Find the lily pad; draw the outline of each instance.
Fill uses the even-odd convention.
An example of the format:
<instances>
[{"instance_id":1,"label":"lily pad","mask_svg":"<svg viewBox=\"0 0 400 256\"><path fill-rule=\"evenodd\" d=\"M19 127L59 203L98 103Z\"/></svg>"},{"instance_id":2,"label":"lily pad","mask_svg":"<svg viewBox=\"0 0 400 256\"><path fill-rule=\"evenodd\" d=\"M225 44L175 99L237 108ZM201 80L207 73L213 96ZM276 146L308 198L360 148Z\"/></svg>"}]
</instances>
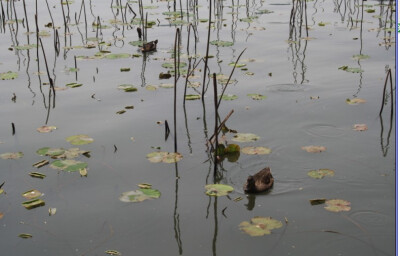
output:
<instances>
[{"instance_id":1,"label":"lily pad","mask_svg":"<svg viewBox=\"0 0 400 256\"><path fill-rule=\"evenodd\" d=\"M119 85L118 88L118 89L123 90L126 92L133 92L137 91L137 88L134 86L130 84L121 84L123 85Z\"/></svg>"},{"instance_id":2,"label":"lily pad","mask_svg":"<svg viewBox=\"0 0 400 256\"><path fill-rule=\"evenodd\" d=\"M315 146L311 145L309 146L305 146L301 147L301 149L306 151L310 153L319 153L325 151L326 151L326 147L322 146Z\"/></svg>"},{"instance_id":3,"label":"lily pad","mask_svg":"<svg viewBox=\"0 0 400 256\"><path fill-rule=\"evenodd\" d=\"M87 135L75 135L66 138L66 141L73 145L80 145L89 144L93 142L94 140L95 139L91 138Z\"/></svg>"},{"instance_id":4,"label":"lily pad","mask_svg":"<svg viewBox=\"0 0 400 256\"><path fill-rule=\"evenodd\" d=\"M235 134L233 139L231 140L238 142L249 142L258 140L260 137L258 135L250 133L239 133Z\"/></svg>"},{"instance_id":5,"label":"lily pad","mask_svg":"<svg viewBox=\"0 0 400 256\"><path fill-rule=\"evenodd\" d=\"M112 255L123 255L121 253L115 250L108 250L104 252L107 254Z\"/></svg>"},{"instance_id":6,"label":"lily pad","mask_svg":"<svg viewBox=\"0 0 400 256\"><path fill-rule=\"evenodd\" d=\"M352 58L356 60L363 60L368 59L371 57L368 55L361 54L357 55L353 55Z\"/></svg>"},{"instance_id":7,"label":"lily pad","mask_svg":"<svg viewBox=\"0 0 400 256\"><path fill-rule=\"evenodd\" d=\"M18 77L18 73L10 71L9 71L5 73L0 73L0 79L3 80L12 80Z\"/></svg>"},{"instance_id":8,"label":"lily pad","mask_svg":"<svg viewBox=\"0 0 400 256\"><path fill-rule=\"evenodd\" d=\"M247 65L243 63L239 63L231 62L233 63L229 63L229 66L240 68L244 67Z\"/></svg>"},{"instance_id":9,"label":"lily pad","mask_svg":"<svg viewBox=\"0 0 400 256\"><path fill-rule=\"evenodd\" d=\"M316 199L311 199L309 200L311 205L317 205L322 204L326 202L326 199L324 198L318 198Z\"/></svg>"},{"instance_id":10,"label":"lily pad","mask_svg":"<svg viewBox=\"0 0 400 256\"><path fill-rule=\"evenodd\" d=\"M83 155L88 156L88 155L90 152L91 151L82 150L78 148L71 148L67 150L64 150L64 153L56 156L52 156L52 158L61 159L72 159L78 157L79 155Z\"/></svg>"},{"instance_id":11,"label":"lily pad","mask_svg":"<svg viewBox=\"0 0 400 256\"><path fill-rule=\"evenodd\" d=\"M37 48L37 45L35 44L31 44L27 45L23 45L15 46L14 48L18 50L31 50L29 49Z\"/></svg>"},{"instance_id":12,"label":"lily pad","mask_svg":"<svg viewBox=\"0 0 400 256\"><path fill-rule=\"evenodd\" d=\"M47 160L42 160L38 162L37 162L32 165L33 167L40 168L48 164L50 162Z\"/></svg>"},{"instance_id":13,"label":"lily pad","mask_svg":"<svg viewBox=\"0 0 400 256\"><path fill-rule=\"evenodd\" d=\"M21 204L25 207L25 208L29 210L35 208L42 206L46 205L45 204L45 202L41 199L33 199L35 200L26 201Z\"/></svg>"},{"instance_id":14,"label":"lily pad","mask_svg":"<svg viewBox=\"0 0 400 256\"><path fill-rule=\"evenodd\" d=\"M47 176L41 173L35 172L30 172L29 175L34 178L38 178L43 179Z\"/></svg>"},{"instance_id":15,"label":"lily pad","mask_svg":"<svg viewBox=\"0 0 400 256\"><path fill-rule=\"evenodd\" d=\"M354 68L346 66L342 66L337 69L343 70L347 72L356 73L362 73L363 71L362 69L358 68Z\"/></svg>"},{"instance_id":16,"label":"lily pad","mask_svg":"<svg viewBox=\"0 0 400 256\"><path fill-rule=\"evenodd\" d=\"M160 198L161 194L158 190L143 188L145 189L140 189L133 191L129 191L122 193L120 197L119 198L120 201L125 202L141 202L145 200L154 199Z\"/></svg>"},{"instance_id":17,"label":"lily pad","mask_svg":"<svg viewBox=\"0 0 400 256\"><path fill-rule=\"evenodd\" d=\"M0 154L0 158L5 159L17 159L22 158L23 154L22 152L10 152L6 153Z\"/></svg>"},{"instance_id":18,"label":"lily pad","mask_svg":"<svg viewBox=\"0 0 400 256\"><path fill-rule=\"evenodd\" d=\"M49 215L50 216L55 215L57 210L56 208L50 208L48 209Z\"/></svg>"},{"instance_id":19,"label":"lily pad","mask_svg":"<svg viewBox=\"0 0 400 256\"><path fill-rule=\"evenodd\" d=\"M366 124L354 124L353 126L353 130L358 131L364 131L368 130L368 128Z\"/></svg>"},{"instance_id":20,"label":"lily pad","mask_svg":"<svg viewBox=\"0 0 400 256\"><path fill-rule=\"evenodd\" d=\"M119 53L115 54L108 54L104 56L105 58L110 59L116 59L127 58L131 57L131 55L127 53Z\"/></svg>"},{"instance_id":21,"label":"lily pad","mask_svg":"<svg viewBox=\"0 0 400 256\"><path fill-rule=\"evenodd\" d=\"M228 185L222 184L209 184L205 186L206 191L205 193L210 196L223 196L227 195L233 191L234 191L234 188Z\"/></svg>"},{"instance_id":22,"label":"lily pad","mask_svg":"<svg viewBox=\"0 0 400 256\"><path fill-rule=\"evenodd\" d=\"M233 153L240 152L240 146L236 144L228 144L226 148L224 149L224 153L229 154L229 153Z\"/></svg>"},{"instance_id":23,"label":"lily pad","mask_svg":"<svg viewBox=\"0 0 400 256\"><path fill-rule=\"evenodd\" d=\"M42 126L38 128L37 127L37 131L41 133L47 133L52 131L58 128L55 126Z\"/></svg>"},{"instance_id":24,"label":"lily pad","mask_svg":"<svg viewBox=\"0 0 400 256\"><path fill-rule=\"evenodd\" d=\"M229 41L215 40L209 42L211 43L209 44L213 45L225 47L233 46L234 43Z\"/></svg>"},{"instance_id":25,"label":"lily pad","mask_svg":"<svg viewBox=\"0 0 400 256\"><path fill-rule=\"evenodd\" d=\"M53 148L45 147L36 151L37 154L43 156L50 156L50 157L62 155L65 151L63 148Z\"/></svg>"},{"instance_id":26,"label":"lily pad","mask_svg":"<svg viewBox=\"0 0 400 256\"><path fill-rule=\"evenodd\" d=\"M365 103L367 101L364 99L358 98L355 98L351 99L346 99L346 103L350 105L356 105L361 103Z\"/></svg>"},{"instance_id":27,"label":"lily pad","mask_svg":"<svg viewBox=\"0 0 400 256\"><path fill-rule=\"evenodd\" d=\"M266 99L266 96L259 94L248 94L246 95L250 97L254 100L262 100Z\"/></svg>"},{"instance_id":28,"label":"lily pad","mask_svg":"<svg viewBox=\"0 0 400 256\"><path fill-rule=\"evenodd\" d=\"M307 173L311 178L317 179L321 179L325 177L326 176L334 176L334 171L329 169L319 169L317 170L312 170Z\"/></svg>"},{"instance_id":29,"label":"lily pad","mask_svg":"<svg viewBox=\"0 0 400 256\"><path fill-rule=\"evenodd\" d=\"M242 152L246 154L253 155L258 155L269 154L271 153L271 149L264 147L246 147L242 149Z\"/></svg>"},{"instance_id":30,"label":"lily pad","mask_svg":"<svg viewBox=\"0 0 400 256\"><path fill-rule=\"evenodd\" d=\"M238 96L237 95L229 94L224 94L222 97L223 100L234 100L238 98Z\"/></svg>"},{"instance_id":31,"label":"lily pad","mask_svg":"<svg viewBox=\"0 0 400 256\"><path fill-rule=\"evenodd\" d=\"M348 201L340 199L330 199L332 200L328 200L325 202L326 206L324 207L326 210L334 212L349 211L351 210L351 206L350 208L351 203Z\"/></svg>"},{"instance_id":32,"label":"lily pad","mask_svg":"<svg viewBox=\"0 0 400 256\"><path fill-rule=\"evenodd\" d=\"M201 96L196 94L194 95L188 94L190 95L186 95L185 98L187 100L197 100L201 98Z\"/></svg>"},{"instance_id":33,"label":"lily pad","mask_svg":"<svg viewBox=\"0 0 400 256\"><path fill-rule=\"evenodd\" d=\"M146 85L145 89L149 91L153 91L157 90L157 86L153 85Z\"/></svg>"},{"instance_id":34,"label":"lily pad","mask_svg":"<svg viewBox=\"0 0 400 256\"><path fill-rule=\"evenodd\" d=\"M139 41L130 41L129 44L133 46L135 46L142 47L144 42L145 43L147 42L145 41L137 40Z\"/></svg>"},{"instance_id":35,"label":"lily pad","mask_svg":"<svg viewBox=\"0 0 400 256\"><path fill-rule=\"evenodd\" d=\"M174 88L174 84L170 83L162 83L161 85L160 83L160 88L168 89L173 88Z\"/></svg>"},{"instance_id":36,"label":"lily pad","mask_svg":"<svg viewBox=\"0 0 400 256\"><path fill-rule=\"evenodd\" d=\"M24 233L20 234L17 236L24 239L28 239L34 237L30 234Z\"/></svg>"},{"instance_id":37,"label":"lily pad","mask_svg":"<svg viewBox=\"0 0 400 256\"><path fill-rule=\"evenodd\" d=\"M157 163L161 162L168 163L174 163L179 161L184 157L179 153L174 153L159 151L155 152L154 152L147 154L147 157L150 162Z\"/></svg>"},{"instance_id":38,"label":"lily pad","mask_svg":"<svg viewBox=\"0 0 400 256\"><path fill-rule=\"evenodd\" d=\"M251 236L261 236L271 234L271 230L275 229L280 228L283 226L282 222L274 219L270 217L253 217L250 222L245 221L241 223L240 222L239 228L243 231Z\"/></svg>"},{"instance_id":39,"label":"lily pad","mask_svg":"<svg viewBox=\"0 0 400 256\"><path fill-rule=\"evenodd\" d=\"M255 12L257 15L264 14L269 14L274 12L266 9L260 9Z\"/></svg>"},{"instance_id":40,"label":"lily pad","mask_svg":"<svg viewBox=\"0 0 400 256\"><path fill-rule=\"evenodd\" d=\"M167 63L163 63L162 66L162 67L170 69L174 69L175 65L176 64L169 62L165 62ZM187 66L188 65L184 62L179 62L181 63L177 63L177 68L183 68Z\"/></svg>"},{"instance_id":41,"label":"lily pad","mask_svg":"<svg viewBox=\"0 0 400 256\"><path fill-rule=\"evenodd\" d=\"M74 82L66 84L67 87L74 88L81 87L83 84L78 83Z\"/></svg>"},{"instance_id":42,"label":"lily pad","mask_svg":"<svg viewBox=\"0 0 400 256\"><path fill-rule=\"evenodd\" d=\"M34 199L38 197L42 196L42 193L39 191L35 189L31 190L30 190L23 193L22 196L27 199Z\"/></svg>"},{"instance_id":43,"label":"lily pad","mask_svg":"<svg viewBox=\"0 0 400 256\"><path fill-rule=\"evenodd\" d=\"M50 167L54 168L55 169L61 170L69 172L75 172L87 167L87 163L79 161L71 160L72 159L68 159L64 160L57 160L51 163Z\"/></svg>"}]
</instances>

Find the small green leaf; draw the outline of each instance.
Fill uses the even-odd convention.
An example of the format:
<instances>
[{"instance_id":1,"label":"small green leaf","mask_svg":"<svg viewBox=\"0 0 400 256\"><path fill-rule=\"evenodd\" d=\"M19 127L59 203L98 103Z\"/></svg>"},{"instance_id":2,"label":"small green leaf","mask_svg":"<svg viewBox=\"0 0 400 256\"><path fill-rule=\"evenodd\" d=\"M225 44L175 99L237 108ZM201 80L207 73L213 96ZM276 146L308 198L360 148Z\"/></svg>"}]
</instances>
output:
<instances>
[{"instance_id":1,"label":"small green leaf","mask_svg":"<svg viewBox=\"0 0 400 256\"><path fill-rule=\"evenodd\" d=\"M311 199L309 200L311 205L318 205L322 204L326 202L326 199L324 198L319 198L317 199Z\"/></svg>"},{"instance_id":2,"label":"small green leaf","mask_svg":"<svg viewBox=\"0 0 400 256\"><path fill-rule=\"evenodd\" d=\"M0 79L3 80L12 80L18 77L18 73L10 71L9 71L5 73L0 73Z\"/></svg>"},{"instance_id":3,"label":"small green leaf","mask_svg":"<svg viewBox=\"0 0 400 256\"><path fill-rule=\"evenodd\" d=\"M126 92L136 92L138 90L134 85L128 84L121 84L123 85L119 85L117 88L117 89L124 90Z\"/></svg>"},{"instance_id":4,"label":"small green leaf","mask_svg":"<svg viewBox=\"0 0 400 256\"><path fill-rule=\"evenodd\" d=\"M179 161L184 157L179 153L174 153L158 151L156 152L154 152L147 154L147 157L150 162L157 163L161 162L168 163L174 163Z\"/></svg>"},{"instance_id":5,"label":"small green leaf","mask_svg":"<svg viewBox=\"0 0 400 256\"><path fill-rule=\"evenodd\" d=\"M234 188L228 185L222 184L209 184L205 186L206 191L205 193L210 196L223 196L227 195L233 191L234 191Z\"/></svg>"},{"instance_id":6,"label":"small green leaf","mask_svg":"<svg viewBox=\"0 0 400 256\"><path fill-rule=\"evenodd\" d=\"M42 200L40 199L35 199L33 200L27 201L22 203L22 204L25 208L29 210L35 208L42 206L46 205L44 204L46 203Z\"/></svg>"},{"instance_id":7,"label":"small green leaf","mask_svg":"<svg viewBox=\"0 0 400 256\"><path fill-rule=\"evenodd\" d=\"M87 163L84 162L67 159L65 160L57 160L53 162L51 162L53 163L49 166L55 169L61 170L69 172L75 172L87 167Z\"/></svg>"},{"instance_id":8,"label":"small green leaf","mask_svg":"<svg viewBox=\"0 0 400 256\"><path fill-rule=\"evenodd\" d=\"M73 145L80 145L89 144L93 142L94 140L95 139L91 138L87 135L75 135L66 138L66 141Z\"/></svg>"},{"instance_id":9,"label":"small green leaf","mask_svg":"<svg viewBox=\"0 0 400 256\"><path fill-rule=\"evenodd\" d=\"M190 95L186 95L185 99L188 100L197 100L201 98L201 96L196 94L197 95L193 95L189 94Z\"/></svg>"},{"instance_id":10,"label":"small green leaf","mask_svg":"<svg viewBox=\"0 0 400 256\"><path fill-rule=\"evenodd\" d=\"M112 255L121 255L121 253L115 250L108 250L104 252L107 254Z\"/></svg>"},{"instance_id":11,"label":"small green leaf","mask_svg":"<svg viewBox=\"0 0 400 256\"><path fill-rule=\"evenodd\" d=\"M162 195L161 194L158 190L152 189L139 189L139 190L123 192L119 198L120 201L125 202L140 202L151 199L156 199L160 197Z\"/></svg>"},{"instance_id":12,"label":"small green leaf","mask_svg":"<svg viewBox=\"0 0 400 256\"><path fill-rule=\"evenodd\" d=\"M34 178L38 178L43 179L47 176L41 173L35 172L30 172L29 175Z\"/></svg>"},{"instance_id":13,"label":"small green leaf","mask_svg":"<svg viewBox=\"0 0 400 256\"><path fill-rule=\"evenodd\" d=\"M18 235L19 237L24 239L28 239L33 237L31 234L23 233Z\"/></svg>"},{"instance_id":14,"label":"small green leaf","mask_svg":"<svg viewBox=\"0 0 400 256\"><path fill-rule=\"evenodd\" d=\"M224 94L222 97L223 100L234 100L238 98L238 96L231 94Z\"/></svg>"},{"instance_id":15,"label":"small green leaf","mask_svg":"<svg viewBox=\"0 0 400 256\"><path fill-rule=\"evenodd\" d=\"M307 173L309 177L316 179L321 179L325 177L326 176L334 176L334 171L329 169L319 169L317 170L312 170Z\"/></svg>"},{"instance_id":16,"label":"small green leaf","mask_svg":"<svg viewBox=\"0 0 400 256\"><path fill-rule=\"evenodd\" d=\"M250 97L254 100L262 100L266 99L266 96L259 94L248 94L246 95Z\"/></svg>"}]
</instances>

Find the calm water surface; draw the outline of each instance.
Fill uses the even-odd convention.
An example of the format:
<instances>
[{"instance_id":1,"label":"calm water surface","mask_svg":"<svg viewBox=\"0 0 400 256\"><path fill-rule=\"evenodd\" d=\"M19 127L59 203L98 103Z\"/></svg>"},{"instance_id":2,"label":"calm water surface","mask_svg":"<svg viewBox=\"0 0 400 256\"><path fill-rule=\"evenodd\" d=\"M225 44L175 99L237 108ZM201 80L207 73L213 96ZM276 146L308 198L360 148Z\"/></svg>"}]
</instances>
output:
<instances>
[{"instance_id":1,"label":"calm water surface","mask_svg":"<svg viewBox=\"0 0 400 256\"><path fill-rule=\"evenodd\" d=\"M15 19L25 19L23 1L2 2L6 22L0 31L0 74L11 70L18 73L17 79L0 81L0 154L8 152L24 152L21 159L0 159L0 183L5 182L0 199L0 246L2 253L9 255L106 255L105 250L116 250L125 255L395 255L395 123L391 116L390 84L386 89L383 112L379 115L387 69L395 70L394 28L395 8L392 1L308 1L294 4L290 1L223 1L213 4L210 41L217 40L232 42L228 47L210 45L209 72L229 75L239 54L246 49L239 62L246 64L246 70L236 68L225 94L238 95L237 100L220 102L219 113L222 120L230 111L235 110L225 125L241 133L253 133L261 137L256 141L237 144L242 147L261 146L272 149L269 155L242 155L234 162L224 161L218 164L218 177L213 177L214 164L206 144L214 129L214 113L212 81L205 80L209 86L204 100L186 101L186 108L182 106L185 77L181 76L177 83L177 148L184 158L176 164L150 163L145 156L160 147L162 151L174 152L173 127L174 90L159 87L154 91L145 90L145 86L173 82L173 78L161 81L157 74L168 71L161 65L170 60L174 45L176 28L180 28L182 35L181 61L188 63L187 54L198 62L206 53L208 21L208 1L182 2L183 11L191 13L176 20L192 23L188 42L188 25L171 25L164 12L175 10L173 2L143 1L144 12L155 25L147 30L148 41L158 39L157 51L143 56L138 47L128 43L137 40L136 25L123 25L123 20L131 21L134 15L122 0L123 9L115 8L118 2L85 0L86 26L83 9L77 25L82 2L76 1L63 6L68 26L66 30L60 1L48 0L50 15L45 1L38 1L38 28L50 35L41 37L50 74L56 87L64 88L71 82L83 83L81 87L56 91L56 97L50 93L47 74L37 77L38 66L36 48L29 50L16 50L17 45L36 44L36 33L26 34L27 24L15 23ZM72 147L64 138L85 133L94 139L93 143L78 147L91 151L89 158L82 156L77 159L88 163L88 176L54 170L48 165L36 170L32 165L45 158L35 153L41 147ZM267 194L246 197L242 188L247 176L269 165L275 178L274 188ZM256 216L269 216L282 222L284 226L265 236L251 237L239 229L239 224ZM122 192L138 189L138 183L149 183L161 192L161 198L138 203L125 203L118 200ZM309 200L314 198L341 199L351 202L351 210L337 213L326 211L323 205L310 206ZM20 195L31 188L42 192L45 205L28 211L20 204L26 200ZM228 196L208 197L203 186L216 182L231 185L235 190ZM100 49L116 53L140 54L131 58L82 60L79 56L94 56ZM35 5L33 1L25 1L30 32L35 31ZM334 176L316 180L307 175L308 171L327 168L335 171ZM201 62L189 81L202 83L205 64ZM55 30L44 26L53 20L59 36L60 54L56 54L54 46ZM325 146L327 151L320 153L307 153L301 147L310 145ZM58 126L52 133L38 133L35 129L45 124ZM116 89L121 84L134 84L139 90L130 93ZM40 71L46 72L42 48L38 48ZM168 120L172 133L164 141L164 120ZM345 99L364 98L365 103L350 106ZM46 175L45 179L34 179L27 174L35 170ZM360 132L353 130L353 124L367 124L368 130ZM249 93L265 94L266 100L251 100ZM130 0L129 5L139 18L139 3ZM79 71L70 73L76 55ZM115 113L131 105L135 108L120 115ZM344 66L357 69L355 73L339 70ZM17 236L23 232L34 236L26 240ZM199 88L188 88L188 94L199 94ZM48 216L49 207L57 209L56 215ZM233 133L226 133L226 141L232 143ZM361 54L370 58L360 60L352 56ZM96 36L108 45L97 45ZM102 29L91 26L100 20ZM89 49L78 47L88 44L96 46ZM15 123L16 133L12 135L11 123ZM120 68L130 68L130 72L121 72Z\"/></svg>"}]
</instances>

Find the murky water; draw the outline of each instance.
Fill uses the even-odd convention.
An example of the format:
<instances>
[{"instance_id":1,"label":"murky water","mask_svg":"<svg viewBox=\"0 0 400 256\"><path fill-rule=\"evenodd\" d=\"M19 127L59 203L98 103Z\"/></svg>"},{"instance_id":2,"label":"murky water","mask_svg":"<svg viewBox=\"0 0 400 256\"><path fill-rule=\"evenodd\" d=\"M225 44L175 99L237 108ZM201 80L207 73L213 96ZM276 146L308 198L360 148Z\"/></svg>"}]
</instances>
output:
<instances>
[{"instance_id":1,"label":"murky water","mask_svg":"<svg viewBox=\"0 0 400 256\"><path fill-rule=\"evenodd\" d=\"M0 159L0 183L5 182L0 199L0 246L2 252L11 255L106 255L105 250L116 250L125 255L362 255L395 255L395 124L391 114L390 83L387 87L384 108L379 116L387 69L395 70L395 12L391 12L392 1L311 1L295 3L288 1L223 1L213 4L210 40L232 41L233 45L226 47L210 45L209 72L229 75L239 54L246 48L239 62L247 65L243 68L236 68L225 94L238 95L237 100L221 101L219 112L221 120L233 109L235 111L225 125L241 133L254 133L261 137L256 142L238 143L241 147L262 146L272 150L269 155L241 155L235 163L225 160L218 165L218 177L213 177L214 164L206 143L214 131L214 111L212 81L205 79L209 85L203 105L201 100L183 102L185 77L181 76L177 83L177 148L184 158L176 164L150 163L145 156L159 146L162 151L174 152L173 108L174 89L158 88L152 92L144 86L173 82L173 78L161 81L157 74L168 71L161 65L170 59L174 45L176 28L182 30L181 61L190 63L184 55L202 56L206 54L208 23L209 3L205 1L176 3L176 9L191 13L176 20L192 22L188 43L188 24L174 26L163 12L174 11L174 2L143 2L144 12L155 25L147 30L148 41L158 39L157 51L143 56L138 47L128 43L138 40L137 25L123 25L123 20L130 21L134 16L125 2L91 1L77 1L62 6L59 1L48 0L50 15L45 1L39 1L38 12L38 30L48 32L49 36L41 36L50 74L56 87L64 88L71 82L83 83L81 87L57 91L55 97L49 88L42 48L39 48L39 70L45 73L38 79L37 49L17 50L16 45L37 44L36 33L27 34L27 24L13 22L24 17L23 1L2 2L6 23L1 23L0 73L11 71L18 73L17 79L0 81L0 153L24 152L21 159ZM64 138L85 133L94 139L93 143L78 147L91 151L90 158L82 156L77 159L88 163L88 176L55 170L47 166L37 169L31 165L45 158L35 153L41 147L72 147ZM276 182L269 193L252 196L244 195L242 188L247 176L269 165ZM282 222L284 226L263 237L251 237L239 229L239 224L256 216L269 216ZM125 203L118 200L122 192L138 189L138 183L149 183L162 193L160 198L139 203ZM326 211L323 205L310 206L309 200L314 198L341 199L351 202L351 210L337 213ZM45 205L28 211L20 204L26 200L20 195L31 188L42 192ZM236 190L225 197L208 197L203 186L215 182L231 185ZM82 56L95 56L100 50L141 55L127 58L82 60ZM335 170L334 176L316 180L307 175L307 171L326 168ZM25 1L30 32L35 31L35 2ZM200 62L190 81L203 82L204 62ZM326 152L309 154L300 148L310 145L326 146ZM139 90L131 93L116 89L120 84L134 84ZM45 124L58 126L52 133L40 133L35 130ZM172 133L164 140L164 125L156 122L168 120ZM367 131L353 131L353 124L367 124ZM43 180L30 177L32 170L47 175ZM345 100L362 98L366 102L351 106ZM132 0L129 5L139 18L139 4ZM265 94L265 100L252 100L249 93ZM188 88L188 94L198 94L202 88ZM344 66L356 69L354 73L338 69ZM354 59L353 55L369 55L368 59ZM22 233L32 234L29 240L17 236ZM44 27L53 20L59 39L52 27ZM57 209L56 215L49 216L49 207ZM123 115L115 113L133 104ZM91 25L101 20L102 30ZM93 40L96 36L106 43L100 45ZM76 55L78 72L68 71L74 67ZM56 55L55 42L60 44L60 53ZM228 143L232 143L233 134L226 134ZM66 17L68 28L64 27L63 6ZM93 43L94 48L77 47ZM130 72L121 72L121 68L130 68ZM122 4L123 9L110 7ZM16 132L12 136L12 122Z\"/></svg>"}]
</instances>

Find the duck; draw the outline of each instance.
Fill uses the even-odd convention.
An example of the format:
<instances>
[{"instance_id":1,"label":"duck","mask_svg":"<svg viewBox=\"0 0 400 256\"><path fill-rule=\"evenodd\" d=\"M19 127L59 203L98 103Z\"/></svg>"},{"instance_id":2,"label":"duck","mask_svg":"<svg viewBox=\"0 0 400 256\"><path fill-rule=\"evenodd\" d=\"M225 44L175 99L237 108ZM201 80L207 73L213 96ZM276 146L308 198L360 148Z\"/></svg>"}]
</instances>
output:
<instances>
[{"instance_id":1,"label":"duck","mask_svg":"<svg viewBox=\"0 0 400 256\"><path fill-rule=\"evenodd\" d=\"M146 52L155 51L157 47L158 40L154 40L156 41L151 41L147 43L144 43L142 48L141 49L142 52Z\"/></svg>"},{"instance_id":2,"label":"duck","mask_svg":"<svg viewBox=\"0 0 400 256\"><path fill-rule=\"evenodd\" d=\"M245 193L250 194L266 192L267 191L273 187L274 179L271 173L270 167L266 167L257 173L253 175L248 176L246 183L245 183L243 188Z\"/></svg>"}]
</instances>

